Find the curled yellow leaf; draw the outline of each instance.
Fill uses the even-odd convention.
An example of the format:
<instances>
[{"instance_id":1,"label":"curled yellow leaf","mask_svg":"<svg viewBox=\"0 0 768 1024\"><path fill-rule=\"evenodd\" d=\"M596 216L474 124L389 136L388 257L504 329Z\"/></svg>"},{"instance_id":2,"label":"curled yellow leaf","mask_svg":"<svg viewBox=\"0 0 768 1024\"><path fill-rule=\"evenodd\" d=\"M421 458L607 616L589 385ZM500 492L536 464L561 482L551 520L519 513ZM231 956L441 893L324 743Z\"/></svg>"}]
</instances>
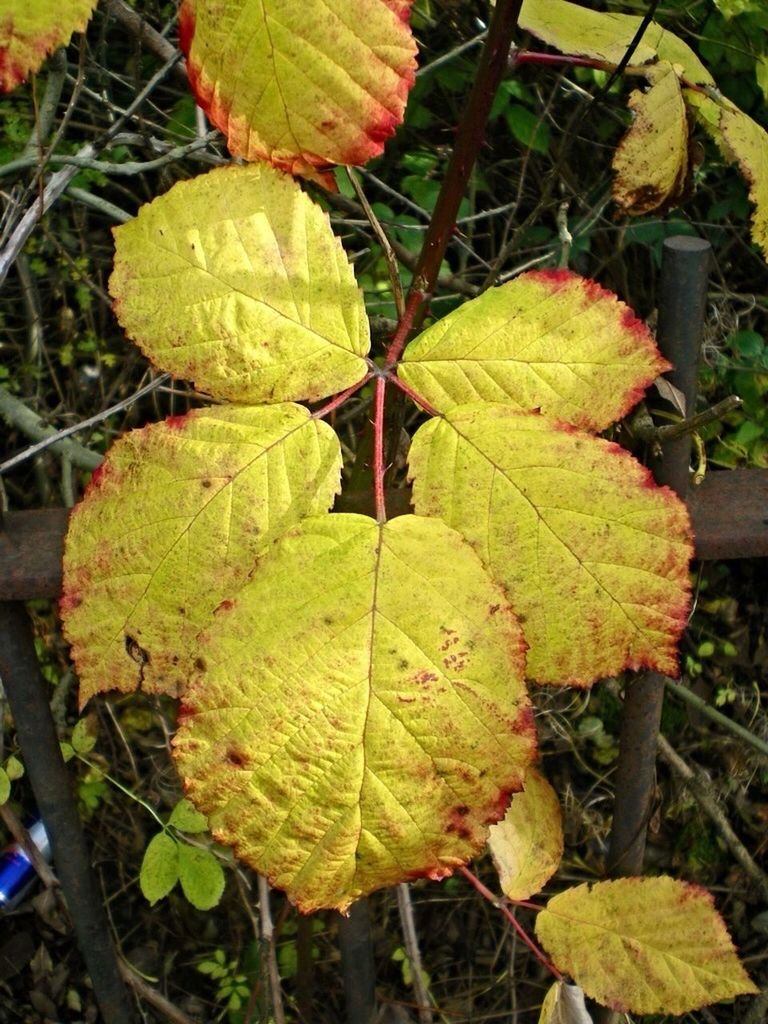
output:
<instances>
[{"instance_id":1,"label":"curled yellow leaf","mask_svg":"<svg viewBox=\"0 0 768 1024\"><path fill-rule=\"evenodd\" d=\"M526 774L523 791L515 794L503 820L489 829L489 848L500 879L502 891L510 899L523 900L540 891L556 871L562 858L564 845L560 804L557 795L550 784L537 769L531 767Z\"/></svg>"}]
</instances>

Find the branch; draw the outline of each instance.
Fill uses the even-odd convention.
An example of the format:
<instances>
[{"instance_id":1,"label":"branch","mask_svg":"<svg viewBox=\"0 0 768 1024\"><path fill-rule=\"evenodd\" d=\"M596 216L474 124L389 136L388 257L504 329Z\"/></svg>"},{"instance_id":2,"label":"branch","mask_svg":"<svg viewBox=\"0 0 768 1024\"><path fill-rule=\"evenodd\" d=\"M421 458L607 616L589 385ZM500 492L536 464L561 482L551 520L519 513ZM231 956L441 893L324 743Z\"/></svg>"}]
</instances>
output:
<instances>
[{"instance_id":1,"label":"branch","mask_svg":"<svg viewBox=\"0 0 768 1024\"><path fill-rule=\"evenodd\" d=\"M14 396L4 387L0 385L0 415L12 426L16 427L34 441L48 440L46 447L50 447L56 454L66 458L77 467L91 472L101 464L103 457L100 453L92 451L76 441L61 438L55 428L45 425L44 420L36 413L31 410L19 399Z\"/></svg>"},{"instance_id":2,"label":"branch","mask_svg":"<svg viewBox=\"0 0 768 1024\"><path fill-rule=\"evenodd\" d=\"M658 735L658 749L661 757L685 784L702 809L715 825L734 858L760 890L764 897L768 897L768 878L753 859L732 828L728 819L718 805L710 790L711 784L701 771L696 772L685 762L663 736Z\"/></svg>"}]
</instances>

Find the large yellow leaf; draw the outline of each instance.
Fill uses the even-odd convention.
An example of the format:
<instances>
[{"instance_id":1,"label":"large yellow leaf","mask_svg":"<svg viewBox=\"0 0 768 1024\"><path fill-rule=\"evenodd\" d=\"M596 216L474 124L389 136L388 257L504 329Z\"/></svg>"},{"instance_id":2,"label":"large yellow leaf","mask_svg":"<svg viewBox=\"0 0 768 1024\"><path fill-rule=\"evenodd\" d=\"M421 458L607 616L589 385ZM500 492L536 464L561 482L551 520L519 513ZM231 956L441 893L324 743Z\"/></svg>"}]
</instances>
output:
<instances>
[{"instance_id":1,"label":"large yellow leaf","mask_svg":"<svg viewBox=\"0 0 768 1024\"><path fill-rule=\"evenodd\" d=\"M184 0L180 14L180 43L188 57L190 79L199 103L226 136L231 153L250 160L265 159L288 172L315 175L315 169L332 164L361 164L376 156L402 119L406 98L415 74L415 44L407 24L412 0L233 0Z\"/></svg>"},{"instance_id":2,"label":"large yellow leaf","mask_svg":"<svg viewBox=\"0 0 768 1024\"><path fill-rule=\"evenodd\" d=\"M136 219L115 229L116 257L110 287L119 321L152 361L217 398L244 403L318 399L356 383L366 374L369 331L362 297L341 244L331 231L327 215L286 175L263 166L221 168L176 186L141 209Z\"/></svg>"},{"instance_id":3,"label":"large yellow leaf","mask_svg":"<svg viewBox=\"0 0 768 1024\"><path fill-rule=\"evenodd\" d=\"M574 887L551 899L536 921L536 934L560 971L568 972L589 996L618 1011L640 1014L680 1014L739 995L758 992L738 960L724 923L715 910L711 895L700 887L662 876L655 878L629 878Z\"/></svg>"},{"instance_id":4,"label":"large yellow leaf","mask_svg":"<svg viewBox=\"0 0 768 1024\"><path fill-rule=\"evenodd\" d=\"M305 912L324 907L346 908L354 899L377 888L418 876L443 877L478 852L488 838L486 824L502 817L511 792L519 790L535 746L533 721L523 682L524 647L519 626L500 589L492 584L475 554L459 535L439 521L405 516L382 525L359 515L333 515L307 520L285 536L200 641L201 666L185 695L174 749L189 797L208 816L214 837L235 847L237 856L268 876Z\"/></svg>"},{"instance_id":5,"label":"large yellow leaf","mask_svg":"<svg viewBox=\"0 0 768 1024\"><path fill-rule=\"evenodd\" d=\"M628 103L636 118L616 150L613 161L616 176L613 186L613 198L629 215L638 216L674 205L683 195L687 182L689 161L688 156L689 140L687 113L679 80L671 63L661 61L646 72L652 86L645 92L633 91Z\"/></svg>"},{"instance_id":6,"label":"large yellow leaf","mask_svg":"<svg viewBox=\"0 0 768 1024\"><path fill-rule=\"evenodd\" d=\"M514 796L503 820L490 827L488 845L498 873L502 890L512 900L526 900L532 895L539 892L557 870L562 858L564 846L560 802L553 788L538 770L531 768L526 774L523 791Z\"/></svg>"},{"instance_id":7,"label":"large yellow leaf","mask_svg":"<svg viewBox=\"0 0 768 1024\"><path fill-rule=\"evenodd\" d=\"M649 331L617 297L591 281L565 270L531 271L466 303L426 330L407 346L397 374L440 412L477 400L502 402L522 411L540 410L546 414L597 432L625 414L640 398L649 383L669 366L658 353Z\"/></svg>"},{"instance_id":8,"label":"large yellow leaf","mask_svg":"<svg viewBox=\"0 0 768 1024\"><path fill-rule=\"evenodd\" d=\"M291 404L257 408L233 407L197 411L127 434L114 445L71 518L66 542L62 615L80 679L81 705L98 691L113 690L177 693L183 690L195 656L195 637L227 595L251 572L255 561L278 536L304 516L328 510L339 485L341 456L337 436L324 422L312 420L307 410Z\"/></svg>"},{"instance_id":9,"label":"large yellow leaf","mask_svg":"<svg viewBox=\"0 0 768 1024\"><path fill-rule=\"evenodd\" d=\"M68 42L73 32L84 30L96 5L96 0L3 0L0 10L0 91L9 92L24 81L30 73L36 72L41 66L47 55Z\"/></svg>"},{"instance_id":10,"label":"large yellow leaf","mask_svg":"<svg viewBox=\"0 0 768 1024\"><path fill-rule=\"evenodd\" d=\"M655 487L649 472L618 446L533 414L522 414L500 405L476 403L451 410L443 419L431 419L416 432L409 454L416 513L440 517L470 540L495 579L504 586L523 623L528 646L528 677L542 683L584 685L627 668L652 667L672 675L677 673L676 643L685 625L689 602L688 562L692 553L687 511L671 490Z\"/></svg>"},{"instance_id":11,"label":"large yellow leaf","mask_svg":"<svg viewBox=\"0 0 768 1024\"><path fill-rule=\"evenodd\" d=\"M768 260L768 132L724 97L717 101L707 96L687 90L688 103L694 108L697 119L715 141L726 159L737 164L750 186L749 197L755 207L752 222L752 239L762 250Z\"/></svg>"},{"instance_id":12,"label":"large yellow leaf","mask_svg":"<svg viewBox=\"0 0 768 1024\"><path fill-rule=\"evenodd\" d=\"M562 52L617 64L621 61L639 29L642 18L635 15L599 12L565 0L524 0L519 21L520 27ZM631 58L631 65L647 64L657 58L677 66L688 81L700 84L714 84L713 78L691 49L679 38L655 22L650 22Z\"/></svg>"}]
</instances>

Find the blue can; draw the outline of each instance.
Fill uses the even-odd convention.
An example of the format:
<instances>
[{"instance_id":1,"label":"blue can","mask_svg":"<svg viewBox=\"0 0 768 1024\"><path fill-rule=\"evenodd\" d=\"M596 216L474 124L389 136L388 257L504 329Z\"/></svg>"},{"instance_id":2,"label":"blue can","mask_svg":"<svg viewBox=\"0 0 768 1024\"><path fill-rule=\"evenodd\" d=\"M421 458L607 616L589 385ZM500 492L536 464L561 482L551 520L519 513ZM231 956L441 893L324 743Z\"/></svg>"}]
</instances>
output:
<instances>
[{"instance_id":1,"label":"blue can","mask_svg":"<svg viewBox=\"0 0 768 1024\"><path fill-rule=\"evenodd\" d=\"M36 872L30 859L20 844L14 842L0 854L0 913L13 909L24 897L36 880ZM50 843L42 821L38 818L28 828L30 839L46 861L50 861L51 857Z\"/></svg>"}]
</instances>

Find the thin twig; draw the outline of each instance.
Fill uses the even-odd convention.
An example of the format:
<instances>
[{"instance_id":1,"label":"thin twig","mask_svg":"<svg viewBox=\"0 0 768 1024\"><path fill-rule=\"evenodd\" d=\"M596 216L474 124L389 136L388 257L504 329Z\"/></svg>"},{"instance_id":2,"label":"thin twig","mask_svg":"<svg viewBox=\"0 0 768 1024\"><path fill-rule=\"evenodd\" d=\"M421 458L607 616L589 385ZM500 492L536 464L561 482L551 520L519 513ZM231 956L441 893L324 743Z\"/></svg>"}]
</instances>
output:
<instances>
[{"instance_id":1,"label":"thin twig","mask_svg":"<svg viewBox=\"0 0 768 1024\"><path fill-rule=\"evenodd\" d=\"M173 1024L196 1024L193 1020L158 991L147 983L124 959L118 957L118 966L121 976L140 998L166 1017Z\"/></svg>"},{"instance_id":2,"label":"thin twig","mask_svg":"<svg viewBox=\"0 0 768 1024\"><path fill-rule=\"evenodd\" d=\"M98 424L116 413L120 412L127 408L145 395L155 390L167 382L170 378L170 374L164 373L127 398L122 400L99 413L85 420L56 432L12 457L0 465L0 474L4 473L67 437Z\"/></svg>"},{"instance_id":3,"label":"thin twig","mask_svg":"<svg viewBox=\"0 0 768 1024\"><path fill-rule=\"evenodd\" d=\"M351 167L346 167L347 175L364 210L367 218L382 248L387 264L398 319L402 319L405 315L405 301L399 273L399 265L390 240L367 199L358 178Z\"/></svg>"},{"instance_id":4,"label":"thin twig","mask_svg":"<svg viewBox=\"0 0 768 1024\"><path fill-rule=\"evenodd\" d=\"M126 161L119 163L95 159L89 156L58 154L52 154L46 161L51 164L68 166L96 171L105 175L118 177L123 176L129 177L156 170L183 159L195 152L206 147L221 135L217 130L213 130L201 139L196 139L187 144L173 147L159 157L145 161ZM38 158L28 156L12 161L0 166L0 176L8 175L35 165Z\"/></svg>"},{"instance_id":5,"label":"thin twig","mask_svg":"<svg viewBox=\"0 0 768 1024\"><path fill-rule=\"evenodd\" d=\"M764 897L768 897L768 878L751 856L734 831L727 817L717 804L710 791L710 786L701 773L694 771L674 749L664 736L658 735L658 748L661 757L687 786L701 808L715 825L734 858L761 891Z\"/></svg>"},{"instance_id":6,"label":"thin twig","mask_svg":"<svg viewBox=\"0 0 768 1024\"><path fill-rule=\"evenodd\" d=\"M738 723L714 708L688 688L670 679L665 679L665 686L672 694L685 702L723 728L729 731L751 746L755 751L768 758L768 743Z\"/></svg>"},{"instance_id":7,"label":"thin twig","mask_svg":"<svg viewBox=\"0 0 768 1024\"><path fill-rule=\"evenodd\" d=\"M23 248L36 224L64 192L79 171L77 167L67 166L54 173L48 181L40 197L36 197L19 220L0 254L0 285L3 283L12 265ZM98 147L105 147L112 138L122 130L124 124L140 107L181 58L181 54L175 50L173 55L153 76L126 109L125 113L114 122L98 143ZM77 157L91 158L97 153L97 145L89 142L79 150Z\"/></svg>"},{"instance_id":8,"label":"thin twig","mask_svg":"<svg viewBox=\"0 0 768 1024\"><path fill-rule=\"evenodd\" d=\"M258 878L258 887L262 942L265 948L271 999L271 1007L274 1018L274 1024L285 1024L285 1018L274 938L274 931L269 902L269 885L267 879L259 873Z\"/></svg>"},{"instance_id":9,"label":"thin twig","mask_svg":"<svg viewBox=\"0 0 768 1024\"><path fill-rule=\"evenodd\" d=\"M13 395L0 384L0 416L12 426L16 427L34 441L44 441L43 447L49 447L58 455L68 458L72 464L87 471L93 471L102 463L103 457L100 453L92 451L76 441L60 438L60 434L52 426L47 426L39 415L28 408L23 401ZM43 449L35 447L34 451L27 450L27 459ZM0 470L4 471L5 465Z\"/></svg>"},{"instance_id":10,"label":"thin twig","mask_svg":"<svg viewBox=\"0 0 768 1024\"><path fill-rule=\"evenodd\" d=\"M543 952L530 937L520 924L506 903L494 895L492 891L485 886L476 875L465 866L461 866L458 870L482 896L504 916L512 926L520 938L547 970L559 981L564 981L563 976L557 969L546 957Z\"/></svg>"},{"instance_id":11,"label":"thin twig","mask_svg":"<svg viewBox=\"0 0 768 1024\"><path fill-rule=\"evenodd\" d=\"M422 970L422 964L409 887L407 883L402 883L397 886L397 895L398 907L406 950L411 970L412 984L418 1005L418 1011L420 1024L433 1024L433 1016L430 1004L430 997L424 981Z\"/></svg>"}]
</instances>

